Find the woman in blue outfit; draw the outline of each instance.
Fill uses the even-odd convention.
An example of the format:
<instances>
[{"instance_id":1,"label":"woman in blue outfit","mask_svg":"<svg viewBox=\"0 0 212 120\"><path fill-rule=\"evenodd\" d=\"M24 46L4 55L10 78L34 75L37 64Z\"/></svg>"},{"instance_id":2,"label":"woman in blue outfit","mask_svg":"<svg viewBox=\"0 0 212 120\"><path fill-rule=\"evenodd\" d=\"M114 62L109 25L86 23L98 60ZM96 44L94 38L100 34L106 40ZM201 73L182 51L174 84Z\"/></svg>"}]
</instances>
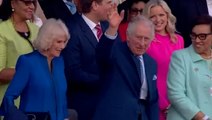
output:
<instances>
[{"instance_id":1,"label":"woman in blue outfit","mask_svg":"<svg viewBox=\"0 0 212 120\"><path fill-rule=\"evenodd\" d=\"M11 110L11 108L15 108L14 101L19 95L21 97L19 111L26 112L47 112L50 114L51 120L63 120L68 118L67 108L66 103L66 81L64 73L64 65L62 57L60 55L70 37L67 28L61 20L49 19L44 24L41 28L36 39L33 43L34 46L37 50L28 54L22 55L20 56L16 65L16 71L15 75L6 92L3 100L1 108L6 116Z\"/></svg>"}]
</instances>

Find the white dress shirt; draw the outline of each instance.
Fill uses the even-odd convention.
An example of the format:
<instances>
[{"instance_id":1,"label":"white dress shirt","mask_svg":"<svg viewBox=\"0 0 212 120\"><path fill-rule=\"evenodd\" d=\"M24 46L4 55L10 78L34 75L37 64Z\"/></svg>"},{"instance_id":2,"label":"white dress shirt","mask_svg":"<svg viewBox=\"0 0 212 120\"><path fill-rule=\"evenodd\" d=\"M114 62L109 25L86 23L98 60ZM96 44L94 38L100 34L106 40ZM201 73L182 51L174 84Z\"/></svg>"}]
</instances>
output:
<instances>
[{"instance_id":1,"label":"white dress shirt","mask_svg":"<svg viewBox=\"0 0 212 120\"><path fill-rule=\"evenodd\" d=\"M88 18L83 14L82 13L82 17L87 24L90 28L95 36L98 42L97 32L96 27L95 29L96 25L96 24ZM98 24L100 24L99 22Z\"/></svg>"}]
</instances>

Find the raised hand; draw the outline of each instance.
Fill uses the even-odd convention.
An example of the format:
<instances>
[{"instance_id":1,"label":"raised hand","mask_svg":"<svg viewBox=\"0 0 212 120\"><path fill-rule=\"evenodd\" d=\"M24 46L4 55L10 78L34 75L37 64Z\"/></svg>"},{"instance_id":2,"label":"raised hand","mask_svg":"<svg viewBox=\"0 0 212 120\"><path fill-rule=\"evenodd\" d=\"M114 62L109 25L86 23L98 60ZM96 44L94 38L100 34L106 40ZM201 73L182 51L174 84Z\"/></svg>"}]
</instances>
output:
<instances>
[{"instance_id":1,"label":"raised hand","mask_svg":"<svg viewBox=\"0 0 212 120\"><path fill-rule=\"evenodd\" d=\"M124 17L124 10L119 14L117 9L117 5L114 3L111 8L109 12L108 13L108 17L109 27L107 31L106 30L107 34L112 35L116 34L118 29L119 25L123 19Z\"/></svg>"}]
</instances>

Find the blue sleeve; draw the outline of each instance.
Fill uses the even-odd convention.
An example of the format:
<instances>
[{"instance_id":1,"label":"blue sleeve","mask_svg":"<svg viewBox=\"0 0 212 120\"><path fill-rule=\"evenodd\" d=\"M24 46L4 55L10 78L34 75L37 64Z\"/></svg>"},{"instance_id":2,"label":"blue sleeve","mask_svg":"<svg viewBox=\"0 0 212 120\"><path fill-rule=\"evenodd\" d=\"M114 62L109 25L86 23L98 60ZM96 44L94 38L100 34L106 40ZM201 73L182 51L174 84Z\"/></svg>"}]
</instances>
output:
<instances>
[{"instance_id":1,"label":"blue sleeve","mask_svg":"<svg viewBox=\"0 0 212 120\"><path fill-rule=\"evenodd\" d=\"M118 40L119 42L119 37L116 36L118 35L113 36L109 36L106 34L104 34L99 41L98 45L97 43L96 52L96 57L98 64L105 66L105 67L111 65L109 64L113 63L112 58L112 52L114 47L114 43L115 45ZM112 37L114 38L111 38Z\"/></svg>"},{"instance_id":2,"label":"blue sleeve","mask_svg":"<svg viewBox=\"0 0 212 120\"><path fill-rule=\"evenodd\" d=\"M28 62L26 58L27 57L21 56L20 56L17 62L16 67L16 72L13 79L12 80L5 94L2 104L1 109L3 110L4 114L8 112L9 112L9 108L14 107L15 107L14 102L14 100L18 98L18 96L20 96L23 90L27 84L27 83L29 79L29 72L30 70L28 69L29 65L28 67Z\"/></svg>"}]
</instances>

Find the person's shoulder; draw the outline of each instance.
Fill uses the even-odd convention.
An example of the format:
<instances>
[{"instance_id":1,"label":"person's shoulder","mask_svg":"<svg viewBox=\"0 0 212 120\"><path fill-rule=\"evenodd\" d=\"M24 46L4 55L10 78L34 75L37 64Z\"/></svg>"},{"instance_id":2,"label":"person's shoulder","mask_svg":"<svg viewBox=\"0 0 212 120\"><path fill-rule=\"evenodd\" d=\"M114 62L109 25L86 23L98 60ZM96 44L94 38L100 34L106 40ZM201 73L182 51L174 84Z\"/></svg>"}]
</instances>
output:
<instances>
[{"instance_id":1,"label":"person's shoulder","mask_svg":"<svg viewBox=\"0 0 212 120\"><path fill-rule=\"evenodd\" d=\"M25 58L23 59L28 59L37 55L38 55L38 51L37 50L24 54L23 54L19 56Z\"/></svg>"},{"instance_id":2,"label":"person's shoulder","mask_svg":"<svg viewBox=\"0 0 212 120\"><path fill-rule=\"evenodd\" d=\"M187 56L187 58L190 50L190 47L188 47L183 49L177 50L175 50L172 55L173 56Z\"/></svg>"},{"instance_id":3,"label":"person's shoulder","mask_svg":"<svg viewBox=\"0 0 212 120\"><path fill-rule=\"evenodd\" d=\"M34 56L35 52L35 51L25 54L23 54L19 56L17 62L16 67L23 66L36 66L35 60L36 61L38 60L34 57L35 55Z\"/></svg>"},{"instance_id":4,"label":"person's shoulder","mask_svg":"<svg viewBox=\"0 0 212 120\"><path fill-rule=\"evenodd\" d=\"M66 25L70 33L75 33L75 34L79 33L79 34L81 33L77 32L81 30L81 26L85 23L81 16L82 15L77 15L72 17L71 17L66 21L65 22Z\"/></svg>"},{"instance_id":5,"label":"person's shoulder","mask_svg":"<svg viewBox=\"0 0 212 120\"><path fill-rule=\"evenodd\" d=\"M175 32L176 37L179 39L183 40L182 34L179 32Z\"/></svg>"},{"instance_id":6,"label":"person's shoulder","mask_svg":"<svg viewBox=\"0 0 212 120\"><path fill-rule=\"evenodd\" d=\"M28 52L27 54L23 54L18 57L18 59L17 63L21 63L19 62L24 63L26 63L24 64L28 63L29 59L28 55L29 57L28 53L29 54Z\"/></svg>"},{"instance_id":7,"label":"person's shoulder","mask_svg":"<svg viewBox=\"0 0 212 120\"><path fill-rule=\"evenodd\" d=\"M183 45L184 45L184 39L180 33L175 33L175 34L177 38L177 42Z\"/></svg>"},{"instance_id":8,"label":"person's shoulder","mask_svg":"<svg viewBox=\"0 0 212 120\"><path fill-rule=\"evenodd\" d=\"M1 37L8 38L10 38L14 36L14 35L15 30L13 30L12 26L13 28L11 20L7 19L9 20L7 20L0 22L0 33Z\"/></svg>"},{"instance_id":9,"label":"person's shoulder","mask_svg":"<svg viewBox=\"0 0 212 120\"><path fill-rule=\"evenodd\" d=\"M152 63L156 63L156 62L151 56L146 53L142 55L144 56L143 57L146 59L148 59L148 61Z\"/></svg>"},{"instance_id":10,"label":"person's shoulder","mask_svg":"<svg viewBox=\"0 0 212 120\"><path fill-rule=\"evenodd\" d=\"M175 35L178 37L182 38L182 34L179 32L175 32Z\"/></svg>"},{"instance_id":11,"label":"person's shoulder","mask_svg":"<svg viewBox=\"0 0 212 120\"><path fill-rule=\"evenodd\" d=\"M53 58L59 61L63 61L63 56L61 54L60 56Z\"/></svg>"},{"instance_id":12,"label":"person's shoulder","mask_svg":"<svg viewBox=\"0 0 212 120\"><path fill-rule=\"evenodd\" d=\"M4 20L6 21L1 21L0 24L0 30L5 30L5 28L8 28L8 23L12 21L9 20Z\"/></svg>"}]
</instances>

